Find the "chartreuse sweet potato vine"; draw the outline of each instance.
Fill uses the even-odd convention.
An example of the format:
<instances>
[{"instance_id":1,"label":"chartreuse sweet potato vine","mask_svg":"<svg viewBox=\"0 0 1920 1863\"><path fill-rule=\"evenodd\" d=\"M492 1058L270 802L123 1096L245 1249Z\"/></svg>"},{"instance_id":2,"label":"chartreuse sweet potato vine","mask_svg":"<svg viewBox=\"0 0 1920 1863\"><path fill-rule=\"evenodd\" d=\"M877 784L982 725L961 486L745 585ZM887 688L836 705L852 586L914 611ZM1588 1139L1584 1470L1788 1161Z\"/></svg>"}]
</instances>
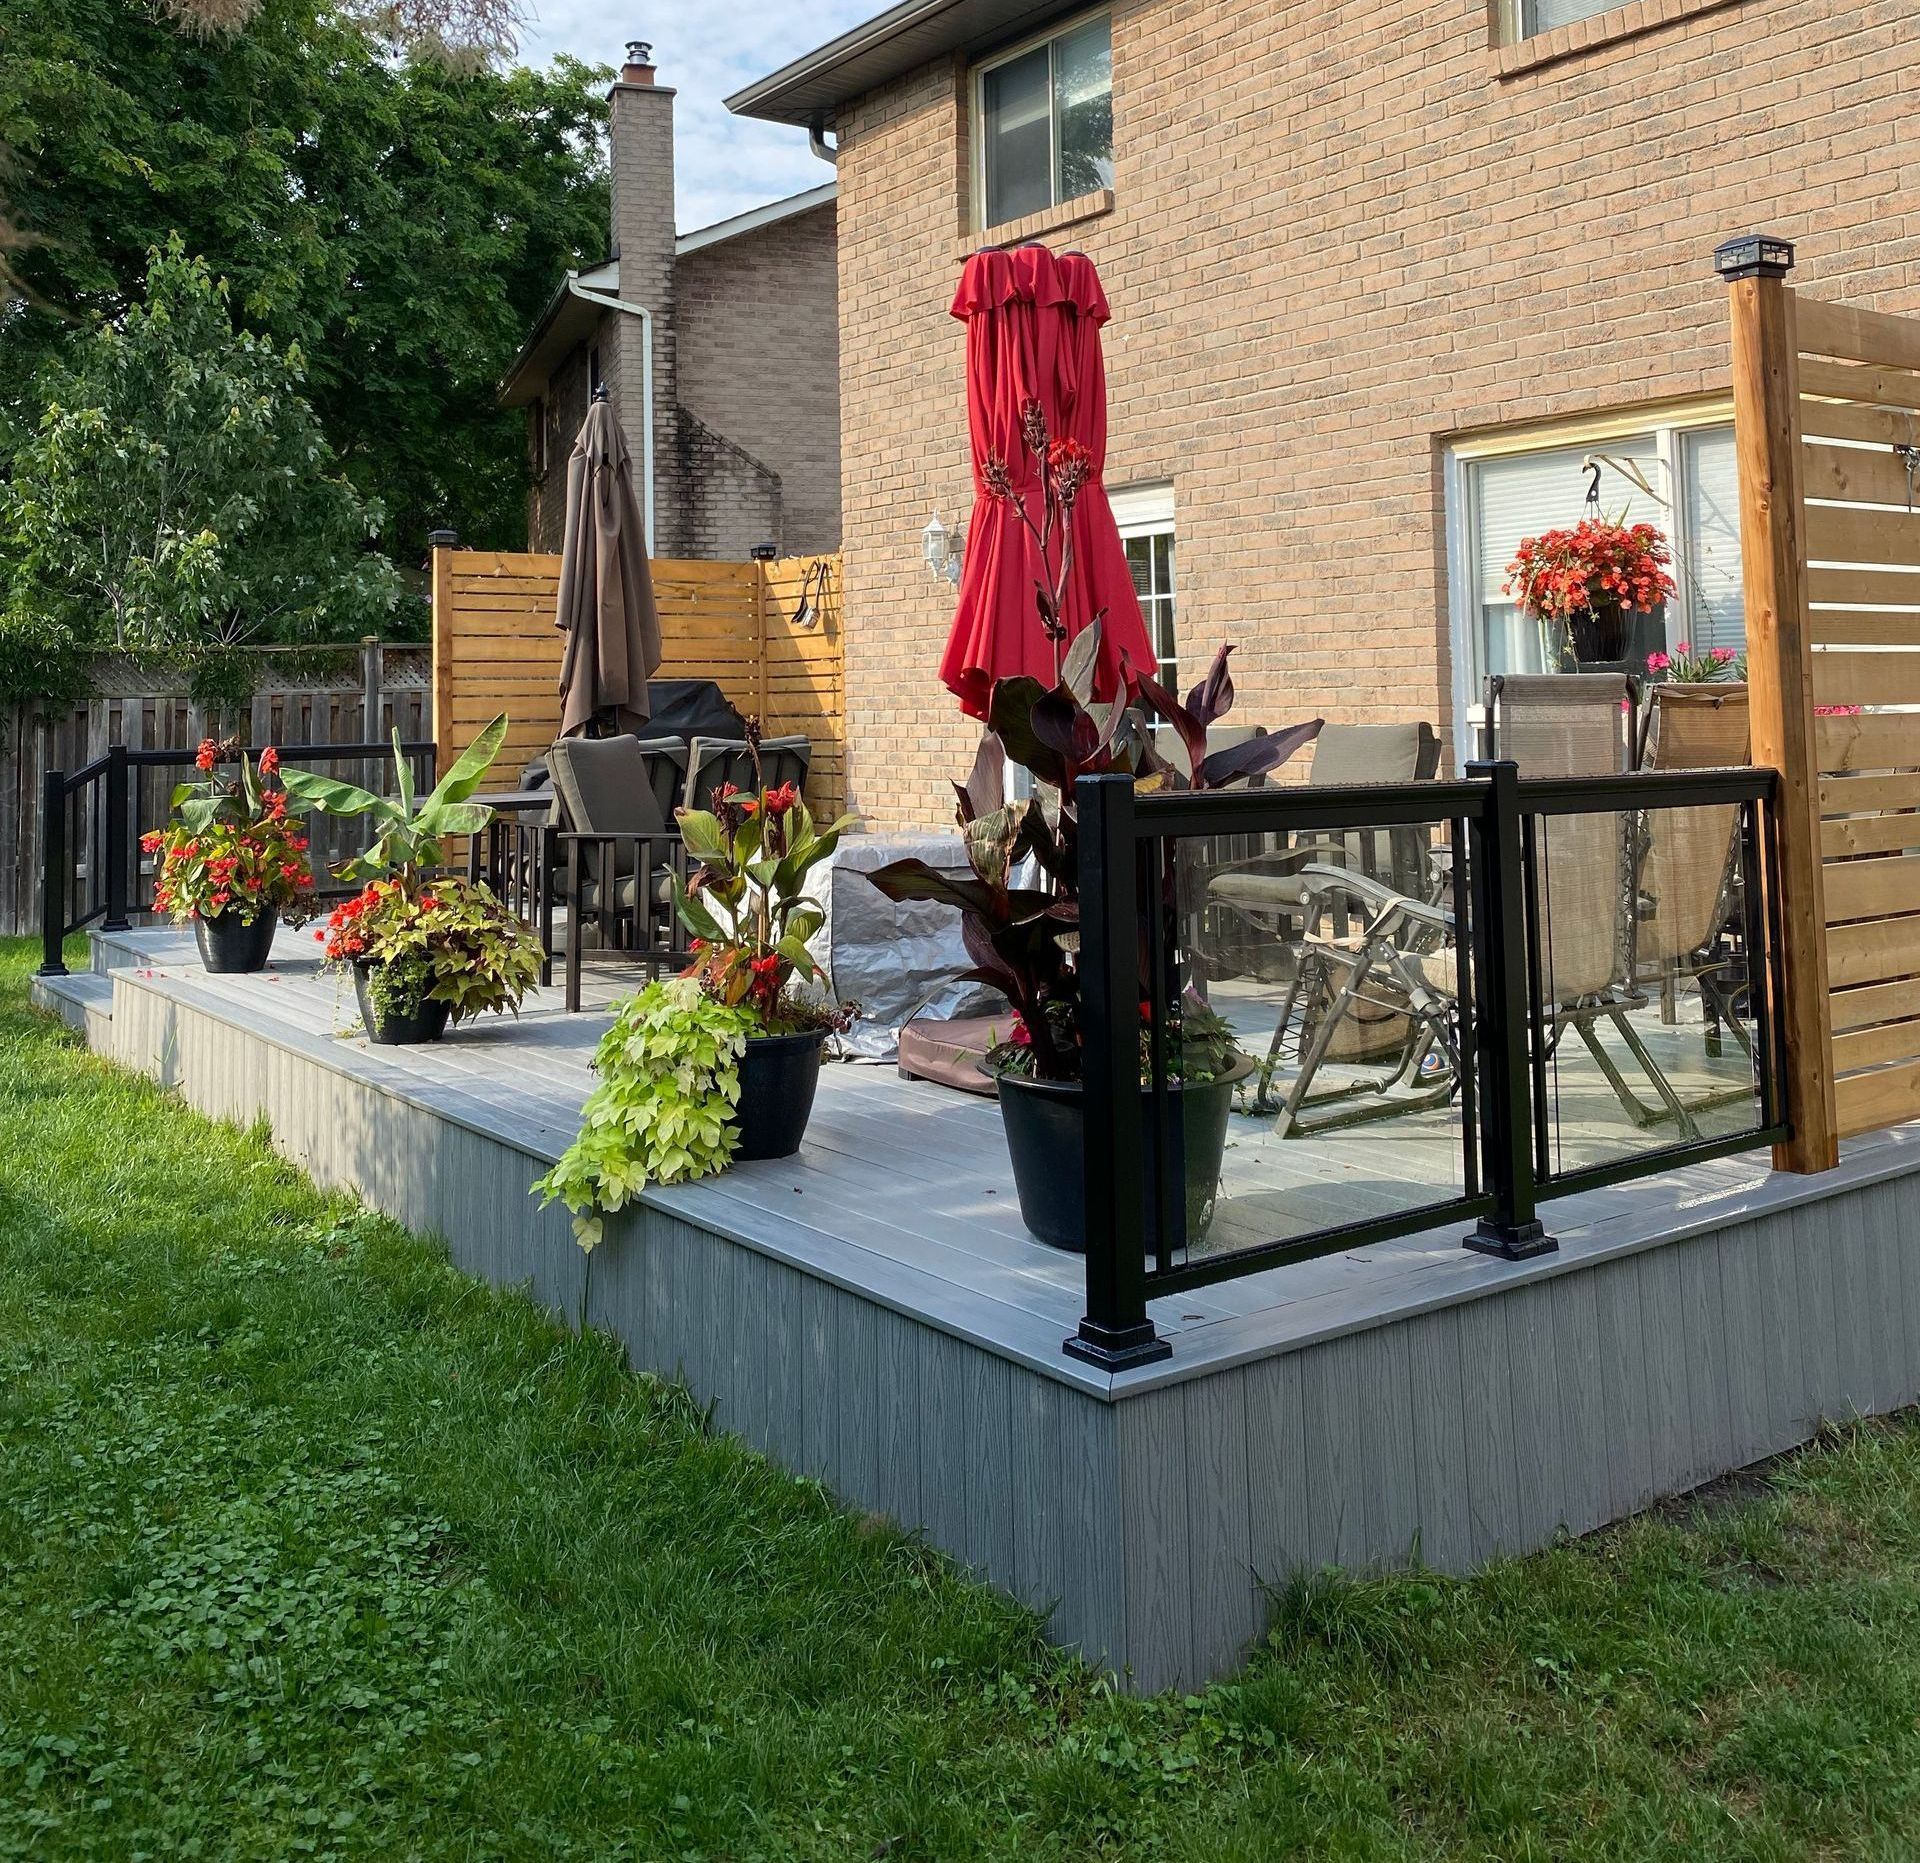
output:
<instances>
[{"instance_id":1,"label":"chartreuse sweet potato vine","mask_svg":"<svg viewBox=\"0 0 1920 1863\"><path fill-rule=\"evenodd\" d=\"M720 1003L689 976L653 982L623 1004L596 1049L593 1065L600 1079L583 1106L581 1131L554 1168L533 1187L545 1206L558 1198L572 1211L575 1237L588 1252L601 1240L603 1215L623 1208L650 1183L674 1183L716 1174L729 1164L739 1139L730 1117L739 1097L739 1063L747 1037L764 1026L754 1007Z\"/></svg>"}]
</instances>

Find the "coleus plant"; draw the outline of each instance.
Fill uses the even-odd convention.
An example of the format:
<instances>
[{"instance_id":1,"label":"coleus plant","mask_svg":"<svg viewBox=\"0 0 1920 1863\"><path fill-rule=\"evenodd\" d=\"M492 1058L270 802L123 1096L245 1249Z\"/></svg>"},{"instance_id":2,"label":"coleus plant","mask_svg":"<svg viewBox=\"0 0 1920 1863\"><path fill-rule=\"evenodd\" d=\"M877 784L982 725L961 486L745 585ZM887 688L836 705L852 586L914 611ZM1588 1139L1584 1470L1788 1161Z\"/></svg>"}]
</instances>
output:
<instances>
[{"instance_id":1,"label":"coleus plant","mask_svg":"<svg viewBox=\"0 0 1920 1863\"><path fill-rule=\"evenodd\" d=\"M1030 677L997 680L990 703L988 728L967 781L956 785L959 824L971 873L955 876L918 859L893 862L868 876L885 897L898 901L936 901L957 907L971 968L963 975L1003 991L1028 1031L1032 1074L1041 1079L1070 1080L1080 1076L1079 997L1076 962L1080 918L1078 828L1074 783L1083 775L1126 774L1145 789L1213 790L1276 769L1320 732L1323 720L1313 720L1208 753L1207 732L1234 704L1228 645L1222 645L1206 675L1182 701L1125 663L1123 688L1109 702L1095 702L1092 683L1101 645L1098 621L1076 636L1063 660L1061 681L1049 690ZM1129 687L1164 719L1181 749L1179 762L1162 755L1129 700ZM1009 760L1027 767L1043 793L1009 800L1004 777ZM1015 881L1030 860L1038 884Z\"/></svg>"}]
</instances>

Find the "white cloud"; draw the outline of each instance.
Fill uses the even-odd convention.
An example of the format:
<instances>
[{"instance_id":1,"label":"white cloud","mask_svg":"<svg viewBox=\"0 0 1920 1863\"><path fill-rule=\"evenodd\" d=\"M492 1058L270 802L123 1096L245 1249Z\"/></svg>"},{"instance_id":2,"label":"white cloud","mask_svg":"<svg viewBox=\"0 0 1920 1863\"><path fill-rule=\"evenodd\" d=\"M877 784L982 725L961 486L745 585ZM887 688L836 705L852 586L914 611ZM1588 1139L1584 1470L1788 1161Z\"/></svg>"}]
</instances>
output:
<instances>
[{"instance_id":1,"label":"white cloud","mask_svg":"<svg viewBox=\"0 0 1920 1863\"><path fill-rule=\"evenodd\" d=\"M646 11L601 0L530 0L519 53L522 61L538 67L562 51L591 62L617 65L628 38L650 39L661 83L675 87L677 223L686 232L773 199L821 184L831 173L810 151L805 130L732 117L722 98L882 10L886 0L808 0L805 5L777 0L682 0Z\"/></svg>"}]
</instances>

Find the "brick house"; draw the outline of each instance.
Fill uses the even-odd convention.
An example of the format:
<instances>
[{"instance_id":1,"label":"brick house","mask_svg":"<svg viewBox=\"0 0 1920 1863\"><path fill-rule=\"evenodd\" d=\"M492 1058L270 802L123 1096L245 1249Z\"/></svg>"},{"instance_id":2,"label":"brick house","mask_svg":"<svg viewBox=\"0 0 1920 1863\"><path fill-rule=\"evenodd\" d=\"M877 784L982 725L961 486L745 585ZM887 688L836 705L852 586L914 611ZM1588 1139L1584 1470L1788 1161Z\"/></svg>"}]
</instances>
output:
<instances>
[{"instance_id":1,"label":"brick house","mask_svg":"<svg viewBox=\"0 0 1920 1863\"><path fill-rule=\"evenodd\" d=\"M595 385L606 383L638 469L645 469L647 406L652 406L652 537L658 555L743 560L756 545L771 541L784 553L829 552L838 546L840 525L839 396L835 185L833 181L686 234L675 232L673 90L657 83L646 47L635 44L610 93L611 257L563 279L499 390L504 405L526 408L532 481L528 505L529 546L557 551L564 514L566 462Z\"/></svg>"},{"instance_id":2,"label":"brick house","mask_svg":"<svg viewBox=\"0 0 1920 1863\"><path fill-rule=\"evenodd\" d=\"M853 797L876 821L944 821L974 732L934 677L953 596L920 562L921 526L970 508L961 329L946 313L957 262L974 247L1037 238L1093 256L1115 310L1107 341L1112 438L1107 479L1153 624L1184 674L1223 639L1235 642L1241 720L1428 718L1463 750L1486 672L1537 664L1538 642L1500 594L1519 537L1578 517L1595 457L1605 510L1650 517L1670 533L1682 592L1664 621L1670 639L1739 645L1742 625L1724 295L1711 270L1717 240L1761 229L1798 242L1798 281L1821 294L1894 311L1920 312L1920 238L1898 123L1920 51L1920 17L1908 0L1391 0L1367 9L1144 0L1065 10L994 0L911 0L728 99L737 112L835 134L838 147L847 696Z\"/></svg>"}]
</instances>

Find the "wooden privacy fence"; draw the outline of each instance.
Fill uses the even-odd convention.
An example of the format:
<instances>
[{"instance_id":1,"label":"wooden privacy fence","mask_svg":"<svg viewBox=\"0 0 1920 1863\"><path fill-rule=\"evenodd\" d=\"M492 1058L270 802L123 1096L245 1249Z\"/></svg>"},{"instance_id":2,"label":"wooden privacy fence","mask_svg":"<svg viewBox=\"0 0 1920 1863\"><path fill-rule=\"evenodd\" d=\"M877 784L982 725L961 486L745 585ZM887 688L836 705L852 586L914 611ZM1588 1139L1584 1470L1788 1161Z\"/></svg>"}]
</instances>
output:
<instances>
[{"instance_id":1,"label":"wooden privacy fence","mask_svg":"<svg viewBox=\"0 0 1920 1863\"><path fill-rule=\"evenodd\" d=\"M711 678L738 710L759 716L767 736L804 735L814 745L807 797L816 812L837 811L845 801L843 631L838 557L826 556L743 563L661 559L651 565L665 654L657 678ZM500 767L504 776L545 751L559 728L558 684L564 642L554 623L561 557L547 554L438 550L433 557L433 682L437 747L441 766L501 709L512 720Z\"/></svg>"},{"instance_id":2,"label":"wooden privacy fence","mask_svg":"<svg viewBox=\"0 0 1920 1863\"><path fill-rule=\"evenodd\" d=\"M0 718L0 930L15 936L40 930L43 776L49 768L73 772L106 755L114 744L132 749L193 748L209 732L209 717L190 698L178 674L122 655L102 655L90 668L87 698L49 718L21 706ZM432 736L428 649L368 642L335 650L263 649L263 678L243 713L239 734L250 746L348 744L385 739L396 726L406 742ZM136 770L131 808L135 828L157 826L165 819L175 771ZM93 851L83 840L68 856L84 871ZM330 850L327 826L317 828L316 855L323 860ZM364 781L358 770L340 769L335 774Z\"/></svg>"},{"instance_id":3,"label":"wooden privacy fence","mask_svg":"<svg viewBox=\"0 0 1920 1863\"><path fill-rule=\"evenodd\" d=\"M1729 281L1754 758L1782 772L1779 821L1788 1061L1795 1136L1778 1158L1785 1169L1830 1169L1841 1138L1920 1117L1920 477L1920 320L1854 309L1799 295L1785 283L1794 250L1783 242L1751 237L1721 247L1718 268Z\"/></svg>"}]
</instances>

